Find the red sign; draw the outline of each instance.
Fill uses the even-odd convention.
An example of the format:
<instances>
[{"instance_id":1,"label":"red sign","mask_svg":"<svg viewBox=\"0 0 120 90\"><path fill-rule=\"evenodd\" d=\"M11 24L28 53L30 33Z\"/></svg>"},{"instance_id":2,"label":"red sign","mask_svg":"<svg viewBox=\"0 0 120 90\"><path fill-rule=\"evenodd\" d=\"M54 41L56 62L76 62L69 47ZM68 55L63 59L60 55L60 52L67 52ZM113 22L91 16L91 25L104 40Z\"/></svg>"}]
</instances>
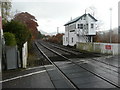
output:
<instances>
[{"instance_id":1,"label":"red sign","mask_svg":"<svg viewBox=\"0 0 120 90\"><path fill-rule=\"evenodd\" d=\"M105 49L109 49L110 50L111 49L111 45L105 45Z\"/></svg>"}]
</instances>

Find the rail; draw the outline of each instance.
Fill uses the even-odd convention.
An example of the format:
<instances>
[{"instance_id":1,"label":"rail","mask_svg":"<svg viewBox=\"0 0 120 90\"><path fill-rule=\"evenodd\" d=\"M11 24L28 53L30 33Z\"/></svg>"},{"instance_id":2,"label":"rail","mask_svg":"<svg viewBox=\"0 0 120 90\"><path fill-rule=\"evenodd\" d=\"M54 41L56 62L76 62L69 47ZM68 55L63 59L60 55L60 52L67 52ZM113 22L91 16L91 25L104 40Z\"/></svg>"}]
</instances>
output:
<instances>
[{"instance_id":1,"label":"rail","mask_svg":"<svg viewBox=\"0 0 120 90\"><path fill-rule=\"evenodd\" d=\"M109 83L118 88L120 88L120 86L113 82L98 74L93 72L88 69L87 69L84 67L75 62L68 58L53 50L46 46L41 43L38 43L41 45L45 48L60 56L69 61L75 64L76 65L77 65L87 71L96 76Z\"/></svg>"},{"instance_id":2,"label":"rail","mask_svg":"<svg viewBox=\"0 0 120 90\"><path fill-rule=\"evenodd\" d=\"M79 90L79 88L74 84L75 83L71 81L64 73L55 63L51 61L45 53L41 50L36 42L35 43L35 44L38 49L47 60L58 70L61 74L71 85L74 89ZM57 54L58 54L58 53L57 52Z\"/></svg>"}]
</instances>

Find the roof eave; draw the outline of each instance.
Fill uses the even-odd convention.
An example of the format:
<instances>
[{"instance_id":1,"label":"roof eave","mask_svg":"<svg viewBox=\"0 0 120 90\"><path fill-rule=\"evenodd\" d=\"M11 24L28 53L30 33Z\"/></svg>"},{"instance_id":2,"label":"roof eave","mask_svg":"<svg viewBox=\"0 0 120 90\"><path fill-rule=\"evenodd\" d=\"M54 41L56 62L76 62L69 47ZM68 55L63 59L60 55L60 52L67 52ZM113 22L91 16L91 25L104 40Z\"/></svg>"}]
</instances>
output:
<instances>
[{"instance_id":1,"label":"roof eave","mask_svg":"<svg viewBox=\"0 0 120 90\"><path fill-rule=\"evenodd\" d=\"M92 15L88 13L89 16L97 22L98 20L93 17Z\"/></svg>"},{"instance_id":2,"label":"roof eave","mask_svg":"<svg viewBox=\"0 0 120 90\"><path fill-rule=\"evenodd\" d=\"M68 23L67 22L64 26L70 25L71 24L76 22L80 19L80 18L75 21Z\"/></svg>"},{"instance_id":3,"label":"roof eave","mask_svg":"<svg viewBox=\"0 0 120 90\"><path fill-rule=\"evenodd\" d=\"M87 14L85 14L83 15L75 21L72 21L65 24L64 26L66 26L76 22L85 15ZM94 18L91 14L88 13L89 16L94 20L95 20L96 23L98 20Z\"/></svg>"}]
</instances>

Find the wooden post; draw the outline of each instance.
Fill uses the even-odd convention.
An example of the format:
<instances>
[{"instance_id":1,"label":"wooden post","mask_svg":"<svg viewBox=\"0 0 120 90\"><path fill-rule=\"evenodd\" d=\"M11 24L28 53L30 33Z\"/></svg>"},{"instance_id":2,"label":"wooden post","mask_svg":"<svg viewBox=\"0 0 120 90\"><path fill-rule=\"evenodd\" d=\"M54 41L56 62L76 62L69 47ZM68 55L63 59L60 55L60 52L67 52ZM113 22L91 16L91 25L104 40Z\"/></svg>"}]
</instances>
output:
<instances>
[{"instance_id":1,"label":"wooden post","mask_svg":"<svg viewBox=\"0 0 120 90\"><path fill-rule=\"evenodd\" d=\"M1 1L0 4L0 82L2 79L2 38L3 34L2 27L2 22L1 9ZM2 89L2 84L0 84L0 89Z\"/></svg>"}]
</instances>

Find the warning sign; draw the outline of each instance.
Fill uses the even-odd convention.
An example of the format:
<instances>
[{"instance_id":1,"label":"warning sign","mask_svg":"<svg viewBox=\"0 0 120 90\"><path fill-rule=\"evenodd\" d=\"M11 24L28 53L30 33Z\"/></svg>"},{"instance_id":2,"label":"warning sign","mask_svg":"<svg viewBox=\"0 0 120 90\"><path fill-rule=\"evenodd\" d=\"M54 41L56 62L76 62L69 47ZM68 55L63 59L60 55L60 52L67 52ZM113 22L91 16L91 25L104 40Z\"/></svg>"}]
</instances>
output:
<instances>
[{"instance_id":1,"label":"warning sign","mask_svg":"<svg viewBox=\"0 0 120 90\"><path fill-rule=\"evenodd\" d=\"M111 45L105 45L105 49L111 50Z\"/></svg>"}]
</instances>

